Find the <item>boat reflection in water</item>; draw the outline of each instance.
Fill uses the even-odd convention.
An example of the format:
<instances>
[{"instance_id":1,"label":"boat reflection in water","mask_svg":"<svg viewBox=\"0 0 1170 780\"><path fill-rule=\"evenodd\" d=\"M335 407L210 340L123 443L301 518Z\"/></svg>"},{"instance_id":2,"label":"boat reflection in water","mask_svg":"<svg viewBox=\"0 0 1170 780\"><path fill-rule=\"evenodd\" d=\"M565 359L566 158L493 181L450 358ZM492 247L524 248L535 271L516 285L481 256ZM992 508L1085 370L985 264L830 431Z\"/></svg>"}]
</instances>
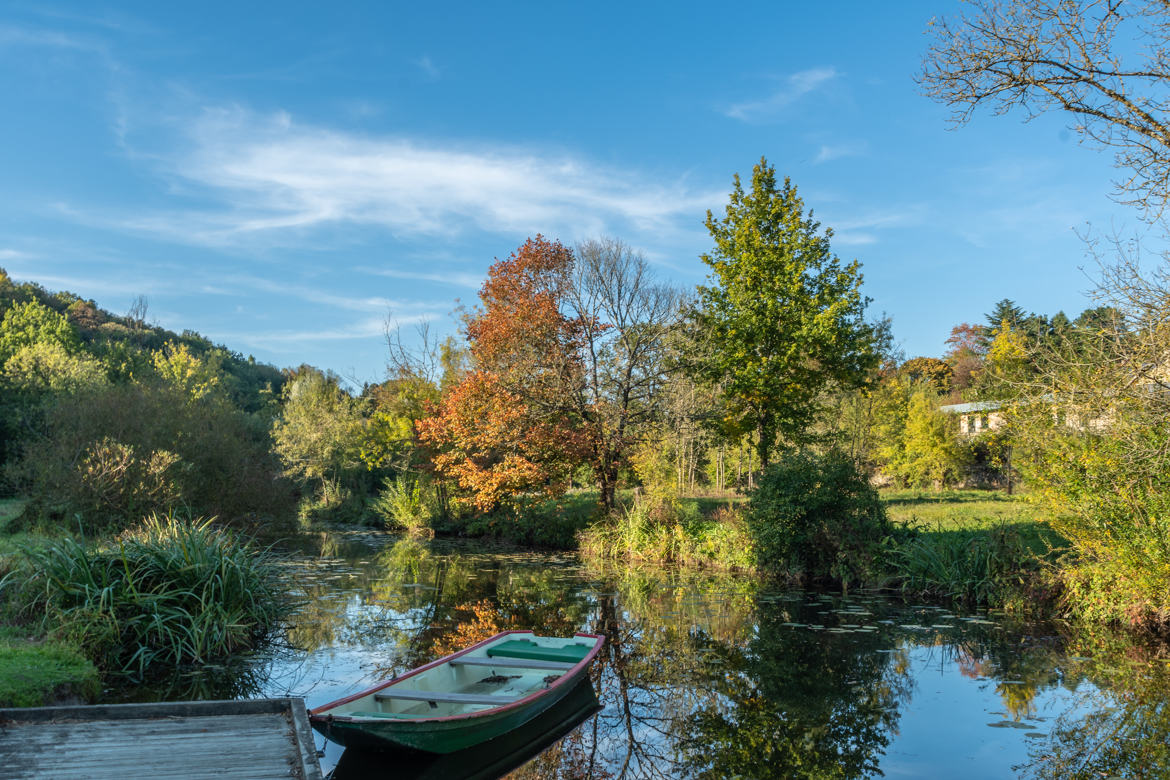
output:
<instances>
[{"instance_id":1,"label":"boat reflection in water","mask_svg":"<svg viewBox=\"0 0 1170 780\"><path fill-rule=\"evenodd\" d=\"M365 751L347 748L330 776L331 780L374 780L380 778L399 780L486 780L499 777L523 765L593 716L601 707L590 681L586 677L563 698L535 719L501 736L462 751L439 755L407 751Z\"/></svg>"}]
</instances>

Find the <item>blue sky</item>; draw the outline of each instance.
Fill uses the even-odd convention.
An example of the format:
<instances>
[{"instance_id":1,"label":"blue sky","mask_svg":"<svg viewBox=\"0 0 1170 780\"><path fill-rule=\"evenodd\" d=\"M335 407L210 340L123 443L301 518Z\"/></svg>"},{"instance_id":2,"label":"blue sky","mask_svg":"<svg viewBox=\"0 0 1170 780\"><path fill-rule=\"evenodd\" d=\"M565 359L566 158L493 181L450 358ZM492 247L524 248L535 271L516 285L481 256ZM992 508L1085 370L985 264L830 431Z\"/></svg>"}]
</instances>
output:
<instances>
[{"instance_id":1,"label":"blue sky","mask_svg":"<svg viewBox=\"0 0 1170 780\"><path fill-rule=\"evenodd\" d=\"M836 254L861 261L872 314L889 313L906 356L940 354L952 324L981 320L999 298L1011 297L1028 311L1077 313L1088 304L1085 250L1076 230L1133 232L1141 226L1134 214L1108 199L1114 174L1109 153L1081 146L1058 117L980 116L964 128L949 130L947 110L920 95L915 83L930 17L955 13L955 3L939 2L739 3L730 9L695 3L121 3L9 3L0 7L0 264L15 278L73 291L119 313L140 293L150 299L149 319L176 331L191 328L239 352L282 366L308 362L359 381L381 379L386 353L382 333L387 314L405 326L429 320L439 334L453 331L456 300L471 304L487 267L537 231L568 243L607 234L639 248L665 277L690 288L706 276L698 255L710 247L703 214L724 207L734 172L747 175L762 154L793 182L823 225L834 228Z\"/></svg>"}]
</instances>

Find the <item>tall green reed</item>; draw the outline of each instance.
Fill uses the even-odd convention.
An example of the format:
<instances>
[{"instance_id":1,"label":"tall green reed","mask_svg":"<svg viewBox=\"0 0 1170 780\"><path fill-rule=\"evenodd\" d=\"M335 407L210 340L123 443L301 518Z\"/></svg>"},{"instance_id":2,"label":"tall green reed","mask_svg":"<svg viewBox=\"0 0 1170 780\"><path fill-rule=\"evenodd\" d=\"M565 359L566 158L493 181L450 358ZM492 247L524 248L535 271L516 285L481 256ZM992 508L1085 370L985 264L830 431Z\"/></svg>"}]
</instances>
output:
<instances>
[{"instance_id":1,"label":"tall green reed","mask_svg":"<svg viewBox=\"0 0 1170 780\"><path fill-rule=\"evenodd\" d=\"M190 521L156 514L109 544L89 546L68 538L23 551L24 565L17 571L26 608L40 613L49 631L77 642L104 669L140 677L153 668L219 660L256 646L274 631L290 607L270 553L256 551L207 520Z\"/></svg>"}]
</instances>

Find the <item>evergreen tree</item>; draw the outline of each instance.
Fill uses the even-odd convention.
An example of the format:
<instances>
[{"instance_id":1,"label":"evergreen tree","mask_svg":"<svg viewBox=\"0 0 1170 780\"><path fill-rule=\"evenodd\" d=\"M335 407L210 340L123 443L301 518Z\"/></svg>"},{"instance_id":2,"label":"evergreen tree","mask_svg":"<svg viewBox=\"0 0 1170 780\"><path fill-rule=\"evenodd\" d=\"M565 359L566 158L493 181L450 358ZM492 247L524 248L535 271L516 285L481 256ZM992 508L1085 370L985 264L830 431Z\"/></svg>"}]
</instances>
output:
<instances>
[{"instance_id":1,"label":"evergreen tree","mask_svg":"<svg viewBox=\"0 0 1170 780\"><path fill-rule=\"evenodd\" d=\"M699 323L711 353L699 371L723 387L723 421L726 432L735 436L755 431L761 464L765 468L780 436L792 443L807 441L820 409L819 398L828 386L860 386L877 363L876 328L863 319L867 299L860 294L862 278L858 261L843 264L830 248L831 230L822 231L787 178L778 186L774 169L763 159L753 169L750 191L745 191L737 174L723 219L707 214L706 225L715 243L713 251L700 257L711 270L710 286L700 287Z\"/></svg>"}]
</instances>

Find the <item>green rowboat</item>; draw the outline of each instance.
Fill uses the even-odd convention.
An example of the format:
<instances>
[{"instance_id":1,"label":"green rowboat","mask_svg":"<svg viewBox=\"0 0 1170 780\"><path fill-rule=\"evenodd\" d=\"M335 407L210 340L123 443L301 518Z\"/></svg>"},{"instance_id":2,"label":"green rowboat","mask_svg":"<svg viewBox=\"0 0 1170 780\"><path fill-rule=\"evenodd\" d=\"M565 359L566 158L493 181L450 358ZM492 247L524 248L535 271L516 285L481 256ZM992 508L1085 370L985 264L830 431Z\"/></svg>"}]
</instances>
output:
<instances>
[{"instance_id":1,"label":"green rowboat","mask_svg":"<svg viewBox=\"0 0 1170 780\"><path fill-rule=\"evenodd\" d=\"M506 734L542 714L568 694L588 674L588 668L605 641L603 636L579 633L569 638L536 636L532 631L507 631L366 690L310 711L310 724L325 737L344 746L372 750L414 750L427 753L444 754L462 750Z\"/></svg>"}]
</instances>

